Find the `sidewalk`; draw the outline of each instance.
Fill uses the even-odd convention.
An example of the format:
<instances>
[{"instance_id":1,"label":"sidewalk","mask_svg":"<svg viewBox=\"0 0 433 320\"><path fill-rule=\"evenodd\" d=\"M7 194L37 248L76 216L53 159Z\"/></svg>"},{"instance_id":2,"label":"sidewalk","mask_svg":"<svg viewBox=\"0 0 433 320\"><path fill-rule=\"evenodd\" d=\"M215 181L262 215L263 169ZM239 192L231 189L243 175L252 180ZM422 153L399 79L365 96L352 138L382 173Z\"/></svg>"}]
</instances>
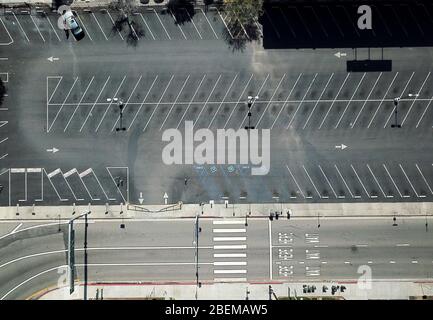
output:
<instances>
[{"instance_id":1,"label":"sidewalk","mask_svg":"<svg viewBox=\"0 0 433 320\"><path fill-rule=\"evenodd\" d=\"M287 210L292 210L291 218L308 217L314 219L323 219L337 217L383 217L391 220L394 216L398 219L404 217L431 217L433 213L433 202L420 202L418 203L327 203L323 204L315 203L298 203L234 204L216 203L212 205L208 203L202 204L184 204L180 203L164 205L107 205L53 206L24 206L0 207L0 220L48 220L69 219L82 213L91 211L90 219L137 219L160 218L192 218L198 215L202 218L233 218L258 217L268 218L271 213L281 212L280 219L287 219Z\"/></svg>"},{"instance_id":2,"label":"sidewalk","mask_svg":"<svg viewBox=\"0 0 433 320\"><path fill-rule=\"evenodd\" d=\"M290 298L294 297L306 299L340 299L355 300L378 299L424 299L433 299L433 282L414 282L374 281L369 289L364 289L355 282L302 282L280 283L276 282L270 283L203 283L202 287L198 289L198 300L245 300L247 295L250 300L269 300L269 285L279 299L287 299L290 291ZM134 299L195 300L196 288L195 283L182 284L177 283L154 284L150 283L89 283L88 288L88 299L102 298L106 300L113 299ZM69 286L57 288L46 289L34 294L27 299L52 300L74 300L83 298L83 284L76 284L74 293L69 295ZM316 287L315 293L303 293L303 285ZM345 286L344 292L338 290L332 295L332 286ZM327 292L322 292L322 286L327 286Z\"/></svg>"}]
</instances>

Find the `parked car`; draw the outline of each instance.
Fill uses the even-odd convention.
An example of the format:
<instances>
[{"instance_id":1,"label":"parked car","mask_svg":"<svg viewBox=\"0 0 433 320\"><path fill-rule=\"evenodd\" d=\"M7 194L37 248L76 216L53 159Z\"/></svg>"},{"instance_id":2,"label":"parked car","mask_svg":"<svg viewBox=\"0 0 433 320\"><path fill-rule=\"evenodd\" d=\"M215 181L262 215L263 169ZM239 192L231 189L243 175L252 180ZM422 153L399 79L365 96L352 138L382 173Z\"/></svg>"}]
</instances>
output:
<instances>
[{"instance_id":1,"label":"parked car","mask_svg":"<svg viewBox=\"0 0 433 320\"><path fill-rule=\"evenodd\" d=\"M76 40L78 41L84 38L85 34L83 30L78 23L76 18L74 14L71 10L67 11L66 11L62 14L65 28L65 30L70 30Z\"/></svg>"}]
</instances>

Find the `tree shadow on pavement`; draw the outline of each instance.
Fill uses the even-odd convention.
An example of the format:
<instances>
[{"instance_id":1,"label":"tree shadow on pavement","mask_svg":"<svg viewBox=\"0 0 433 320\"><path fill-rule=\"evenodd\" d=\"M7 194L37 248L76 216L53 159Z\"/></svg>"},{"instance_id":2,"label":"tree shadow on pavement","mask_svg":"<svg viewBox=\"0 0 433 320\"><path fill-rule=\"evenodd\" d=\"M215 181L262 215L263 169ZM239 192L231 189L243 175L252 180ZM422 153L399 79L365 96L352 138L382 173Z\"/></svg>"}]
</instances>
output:
<instances>
[{"instance_id":1,"label":"tree shadow on pavement","mask_svg":"<svg viewBox=\"0 0 433 320\"><path fill-rule=\"evenodd\" d=\"M184 23L191 22L194 15L195 15L194 2L193 0L169 0L169 2L167 6L168 13L170 13L174 16L175 20L175 23L179 25L183 25Z\"/></svg>"}]
</instances>

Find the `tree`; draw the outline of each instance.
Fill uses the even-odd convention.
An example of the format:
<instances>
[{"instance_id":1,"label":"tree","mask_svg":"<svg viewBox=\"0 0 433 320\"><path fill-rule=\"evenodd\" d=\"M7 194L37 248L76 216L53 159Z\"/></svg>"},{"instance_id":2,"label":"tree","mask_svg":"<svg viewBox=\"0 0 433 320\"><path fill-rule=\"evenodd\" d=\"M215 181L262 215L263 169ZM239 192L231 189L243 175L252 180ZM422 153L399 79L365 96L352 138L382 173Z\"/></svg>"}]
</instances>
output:
<instances>
[{"instance_id":1,"label":"tree","mask_svg":"<svg viewBox=\"0 0 433 320\"><path fill-rule=\"evenodd\" d=\"M132 18L134 12L136 8L134 0L118 0L111 2L109 7L117 13L116 19L114 23L113 30L121 32L125 26L128 27L128 32L126 40L128 45L136 46L140 37L144 36L144 32L141 26L135 22Z\"/></svg>"},{"instance_id":2,"label":"tree","mask_svg":"<svg viewBox=\"0 0 433 320\"><path fill-rule=\"evenodd\" d=\"M260 26L257 19L263 14L263 4L264 0L224 0L224 4L225 20L228 28L225 31L225 39L233 50L243 50L245 47L247 42L259 39L259 30Z\"/></svg>"},{"instance_id":3,"label":"tree","mask_svg":"<svg viewBox=\"0 0 433 320\"><path fill-rule=\"evenodd\" d=\"M176 24L183 24L186 22L191 22L193 16L194 16L195 12L194 5L194 1L192 0L169 0L167 7L168 11L175 17Z\"/></svg>"},{"instance_id":4,"label":"tree","mask_svg":"<svg viewBox=\"0 0 433 320\"><path fill-rule=\"evenodd\" d=\"M3 81L0 78L0 107L3 103L5 93L6 95L7 90L5 86L4 85Z\"/></svg>"}]
</instances>

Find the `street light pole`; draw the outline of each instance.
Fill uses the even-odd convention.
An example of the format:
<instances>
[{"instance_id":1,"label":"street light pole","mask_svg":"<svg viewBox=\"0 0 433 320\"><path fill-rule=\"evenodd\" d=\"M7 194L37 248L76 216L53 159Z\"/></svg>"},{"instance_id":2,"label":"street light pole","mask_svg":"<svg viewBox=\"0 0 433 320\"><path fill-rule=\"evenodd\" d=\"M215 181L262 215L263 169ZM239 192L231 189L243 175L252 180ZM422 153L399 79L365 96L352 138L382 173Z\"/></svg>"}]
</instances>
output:
<instances>
[{"instance_id":1,"label":"street light pole","mask_svg":"<svg viewBox=\"0 0 433 320\"><path fill-rule=\"evenodd\" d=\"M118 106L120 111L119 118L119 126L120 127L116 128L117 133L119 131L126 131L126 128L122 126L123 122L123 117L124 103L121 99L115 98L112 99L108 97L107 102L111 102L112 101L116 102Z\"/></svg>"},{"instance_id":2,"label":"street light pole","mask_svg":"<svg viewBox=\"0 0 433 320\"><path fill-rule=\"evenodd\" d=\"M253 126L251 126L251 117L252 113L251 112L251 108L252 106L259 97L258 96L252 97L253 96L248 96L247 104L248 108L248 126L245 126L246 131L247 130L254 129L256 128Z\"/></svg>"},{"instance_id":3,"label":"street light pole","mask_svg":"<svg viewBox=\"0 0 433 320\"><path fill-rule=\"evenodd\" d=\"M401 98L399 97L398 97L394 99L394 110L395 124L393 124L392 123L391 128L401 128L401 126L402 125L398 124L398 105Z\"/></svg>"},{"instance_id":4,"label":"street light pole","mask_svg":"<svg viewBox=\"0 0 433 320\"><path fill-rule=\"evenodd\" d=\"M198 298L198 288L200 288L199 275L199 233L201 232L201 228L199 226L199 215L196 215L195 224L195 228L194 241L196 249L195 252L196 275L196 292L195 297L197 301Z\"/></svg>"}]
</instances>

